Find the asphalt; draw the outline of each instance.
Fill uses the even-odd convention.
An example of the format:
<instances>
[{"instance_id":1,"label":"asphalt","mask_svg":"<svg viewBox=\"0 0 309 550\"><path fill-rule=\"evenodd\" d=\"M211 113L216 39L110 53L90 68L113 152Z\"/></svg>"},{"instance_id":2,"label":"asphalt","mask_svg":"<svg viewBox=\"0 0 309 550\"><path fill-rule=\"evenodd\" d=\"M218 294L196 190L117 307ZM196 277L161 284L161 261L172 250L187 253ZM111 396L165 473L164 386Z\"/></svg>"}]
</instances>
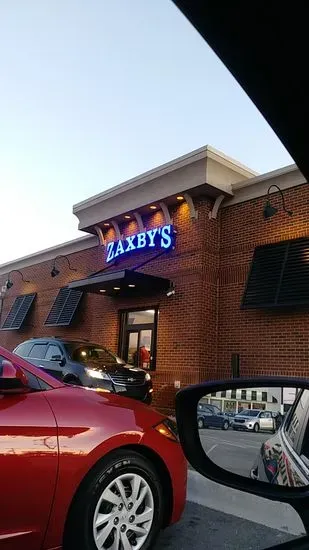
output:
<instances>
[{"instance_id":1,"label":"asphalt","mask_svg":"<svg viewBox=\"0 0 309 550\"><path fill-rule=\"evenodd\" d=\"M273 436L271 433L264 432L255 433L240 431L235 431L231 429L224 431L217 429L201 429L199 432L202 445L209 458L218 465L225 469L246 477L250 477L250 471L257 457L261 447L262 442Z\"/></svg>"},{"instance_id":2,"label":"asphalt","mask_svg":"<svg viewBox=\"0 0 309 550\"><path fill-rule=\"evenodd\" d=\"M270 529L262 525L227 514L216 511L194 503L188 502L182 520L177 524L164 531L159 538L154 550L201 550L204 548L210 548L213 550L237 550L241 549L252 550L262 550L295 538L293 536L274 529Z\"/></svg>"}]
</instances>

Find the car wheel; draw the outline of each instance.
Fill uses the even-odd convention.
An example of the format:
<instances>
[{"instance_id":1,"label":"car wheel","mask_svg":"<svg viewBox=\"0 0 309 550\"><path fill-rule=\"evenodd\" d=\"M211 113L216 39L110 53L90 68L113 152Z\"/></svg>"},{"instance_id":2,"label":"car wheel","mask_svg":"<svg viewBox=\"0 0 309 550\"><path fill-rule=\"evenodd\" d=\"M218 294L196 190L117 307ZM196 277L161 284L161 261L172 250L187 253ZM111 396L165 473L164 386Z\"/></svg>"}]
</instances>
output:
<instances>
[{"instance_id":1,"label":"car wheel","mask_svg":"<svg viewBox=\"0 0 309 550\"><path fill-rule=\"evenodd\" d=\"M228 421L224 421L222 428L224 430L228 430L229 426L229 422Z\"/></svg>"},{"instance_id":2,"label":"car wheel","mask_svg":"<svg viewBox=\"0 0 309 550\"><path fill-rule=\"evenodd\" d=\"M82 384L80 380L76 378L72 377L68 377L67 379L64 379L64 383L67 384L73 385L82 386Z\"/></svg>"},{"instance_id":3,"label":"car wheel","mask_svg":"<svg viewBox=\"0 0 309 550\"><path fill-rule=\"evenodd\" d=\"M198 419L198 428L200 429L204 428L204 423L203 419L199 418L201 419Z\"/></svg>"},{"instance_id":4,"label":"car wheel","mask_svg":"<svg viewBox=\"0 0 309 550\"><path fill-rule=\"evenodd\" d=\"M259 432L259 428L260 430L259 425L258 423L257 423L255 423L253 429L255 433Z\"/></svg>"},{"instance_id":5,"label":"car wheel","mask_svg":"<svg viewBox=\"0 0 309 550\"><path fill-rule=\"evenodd\" d=\"M64 546L64 550L109 550L113 549L140 550L147 550L152 548L162 526L164 511L163 491L160 478L152 463L139 454L132 451L119 450L102 463L85 483L75 499L68 523Z\"/></svg>"}]
</instances>

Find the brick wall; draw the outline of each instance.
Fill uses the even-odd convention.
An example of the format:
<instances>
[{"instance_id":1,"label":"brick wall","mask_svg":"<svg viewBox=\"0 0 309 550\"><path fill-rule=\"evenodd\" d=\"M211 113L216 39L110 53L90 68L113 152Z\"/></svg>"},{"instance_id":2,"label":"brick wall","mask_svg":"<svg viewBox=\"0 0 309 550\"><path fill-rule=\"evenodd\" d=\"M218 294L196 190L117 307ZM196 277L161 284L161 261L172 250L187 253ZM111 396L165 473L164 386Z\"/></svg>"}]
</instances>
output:
<instances>
[{"instance_id":1,"label":"brick wall","mask_svg":"<svg viewBox=\"0 0 309 550\"><path fill-rule=\"evenodd\" d=\"M174 381L179 379L182 385L192 384L213 375L217 355L216 334L217 281L219 262L218 223L208 219L208 214L212 205L207 199L201 199L196 205L199 215L197 220L190 220L188 208L185 203L181 204L172 212L173 222L177 232L176 248L162 257L155 259L139 270L143 272L168 278L176 283L176 296L168 297L162 294L148 298L129 299L111 298L87 293L83 299L81 310L74 324L67 328L52 328L44 327L44 322L59 289L74 279L79 279L105 267L104 252L101 246L69 255L71 265L78 270L75 274L69 270L65 259L57 259L57 267L62 272L54 279L50 276L51 262L42 263L22 270L25 279L30 280L30 284L22 283L19 274L11 274L14 285L5 296L2 323L17 295L37 291L37 296L32 312L27 321L27 325L18 331L0 331L0 343L11 350L20 342L30 337L50 335L87 338L117 351L118 347L119 321L119 310L126 309L159 307L159 318L157 338L157 368L153 375L155 391L154 396L156 405L167 410L173 409L175 392ZM155 254L148 252L121 259L115 269L135 267ZM157 211L145 221L147 229L164 224L162 213ZM121 232L126 235L137 233L138 229L135 222L131 221L121 226ZM111 228L107 235L107 240L115 238ZM7 278L2 277L1 285Z\"/></svg>"},{"instance_id":2,"label":"brick wall","mask_svg":"<svg viewBox=\"0 0 309 550\"><path fill-rule=\"evenodd\" d=\"M75 273L69 271L65 259L59 259L57 266L62 272L54 279L50 278L51 261L23 269L24 278L30 280L30 284L22 283L18 274L11 275L14 285L8 292L4 300L3 321L17 295L30 292L38 292L34 308L26 326L19 331L0 332L0 343L10 349L29 337L47 335L87 338L118 351L119 310L159 306L159 318L157 340L157 370L153 374L155 393L155 405L166 410L173 409L175 392L174 381L180 380L182 386L209 379L231 376L230 362L232 353L240 353L242 375L274 374L308 376L309 354L308 336L309 330L309 316L308 312L241 310L240 304L254 248L259 245L309 235L309 186L303 185L285 192L286 205L295 212L292 218L282 212L278 196L272 196L272 205L278 203L279 213L268 221L263 218L264 197L222 209L217 220L209 220L208 215L213 203L203 197L196 203L198 220L191 220L185 203L179 205L172 214L177 234L176 249L152 261L139 270L172 279L176 285L176 295L169 298L162 294L148 298L128 299L112 298L90 294L85 295L80 312L74 324L67 328L44 328L44 322L58 290L73 279L79 279L105 267L103 250L100 246L70 255L71 265L79 270ZM134 267L154 255L148 252L121 259L115 268ZM147 229L164 223L161 212L156 212L145 221ZM131 221L120 228L125 236L139 231L135 223ZM114 238L113 231L109 230L107 239ZM7 277L2 277L1 285Z\"/></svg>"},{"instance_id":3,"label":"brick wall","mask_svg":"<svg viewBox=\"0 0 309 550\"><path fill-rule=\"evenodd\" d=\"M278 214L266 221L262 215L265 202L265 197L223 209L221 213L220 278L218 357L218 373L220 377L231 376L230 361L231 353L239 353L241 361L241 375L285 375L308 376L309 370L309 311L279 311L240 310L240 304L255 246L309 235L309 186L306 184L284 192L287 208L293 210L293 218L282 212L282 206L278 194L272 196L271 203L279 209Z\"/></svg>"}]
</instances>

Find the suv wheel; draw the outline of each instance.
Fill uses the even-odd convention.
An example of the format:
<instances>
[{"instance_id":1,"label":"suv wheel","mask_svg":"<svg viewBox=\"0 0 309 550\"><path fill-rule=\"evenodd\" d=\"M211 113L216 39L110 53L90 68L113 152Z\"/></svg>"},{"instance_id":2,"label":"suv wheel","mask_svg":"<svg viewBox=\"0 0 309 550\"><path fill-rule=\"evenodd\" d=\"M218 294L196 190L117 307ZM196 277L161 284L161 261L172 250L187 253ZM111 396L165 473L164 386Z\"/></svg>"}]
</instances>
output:
<instances>
[{"instance_id":1,"label":"suv wheel","mask_svg":"<svg viewBox=\"0 0 309 550\"><path fill-rule=\"evenodd\" d=\"M259 429L259 424L257 423L255 423L253 429L255 433L258 433L260 428Z\"/></svg>"},{"instance_id":2,"label":"suv wheel","mask_svg":"<svg viewBox=\"0 0 309 550\"><path fill-rule=\"evenodd\" d=\"M148 550L152 548L163 523L164 507L163 492L160 478L150 461L132 451L118 450L99 466L80 491L73 506L68 523L64 546L65 550L73 548L77 550L109 550L122 548L128 550Z\"/></svg>"},{"instance_id":3,"label":"suv wheel","mask_svg":"<svg viewBox=\"0 0 309 550\"><path fill-rule=\"evenodd\" d=\"M71 376L63 380L64 383L72 385L82 386L82 385L81 381L77 378Z\"/></svg>"},{"instance_id":4,"label":"suv wheel","mask_svg":"<svg viewBox=\"0 0 309 550\"><path fill-rule=\"evenodd\" d=\"M198 427L199 429L203 429L205 426L204 427L204 422L202 418L199 418L198 421Z\"/></svg>"}]
</instances>

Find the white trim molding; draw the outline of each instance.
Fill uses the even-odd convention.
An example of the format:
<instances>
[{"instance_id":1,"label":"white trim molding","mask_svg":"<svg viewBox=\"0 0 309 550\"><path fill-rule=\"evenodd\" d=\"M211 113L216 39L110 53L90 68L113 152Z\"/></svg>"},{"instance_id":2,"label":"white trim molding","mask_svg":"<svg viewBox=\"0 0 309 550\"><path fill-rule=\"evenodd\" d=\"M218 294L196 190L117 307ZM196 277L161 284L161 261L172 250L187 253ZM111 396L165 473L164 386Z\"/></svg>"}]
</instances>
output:
<instances>
[{"instance_id":1,"label":"white trim molding","mask_svg":"<svg viewBox=\"0 0 309 550\"><path fill-rule=\"evenodd\" d=\"M17 269L21 270L28 267L52 260L59 255L68 255L95 247L99 245L98 237L93 235L87 235L80 238L69 241L24 257L0 265L0 276L8 274L11 270Z\"/></svg>"},{"instance_id":2,"label":"white trim molding","mask_svg":"<svg viewBox=\"0 0 309 550\"><path fill-rule=\"evenodd\" d=\"M212 209L209 213L209 219L217 219L218 212L220 207L226 196L222 194L223 195L219 195L216 199Z\"/></svg>"}]
</instances>

